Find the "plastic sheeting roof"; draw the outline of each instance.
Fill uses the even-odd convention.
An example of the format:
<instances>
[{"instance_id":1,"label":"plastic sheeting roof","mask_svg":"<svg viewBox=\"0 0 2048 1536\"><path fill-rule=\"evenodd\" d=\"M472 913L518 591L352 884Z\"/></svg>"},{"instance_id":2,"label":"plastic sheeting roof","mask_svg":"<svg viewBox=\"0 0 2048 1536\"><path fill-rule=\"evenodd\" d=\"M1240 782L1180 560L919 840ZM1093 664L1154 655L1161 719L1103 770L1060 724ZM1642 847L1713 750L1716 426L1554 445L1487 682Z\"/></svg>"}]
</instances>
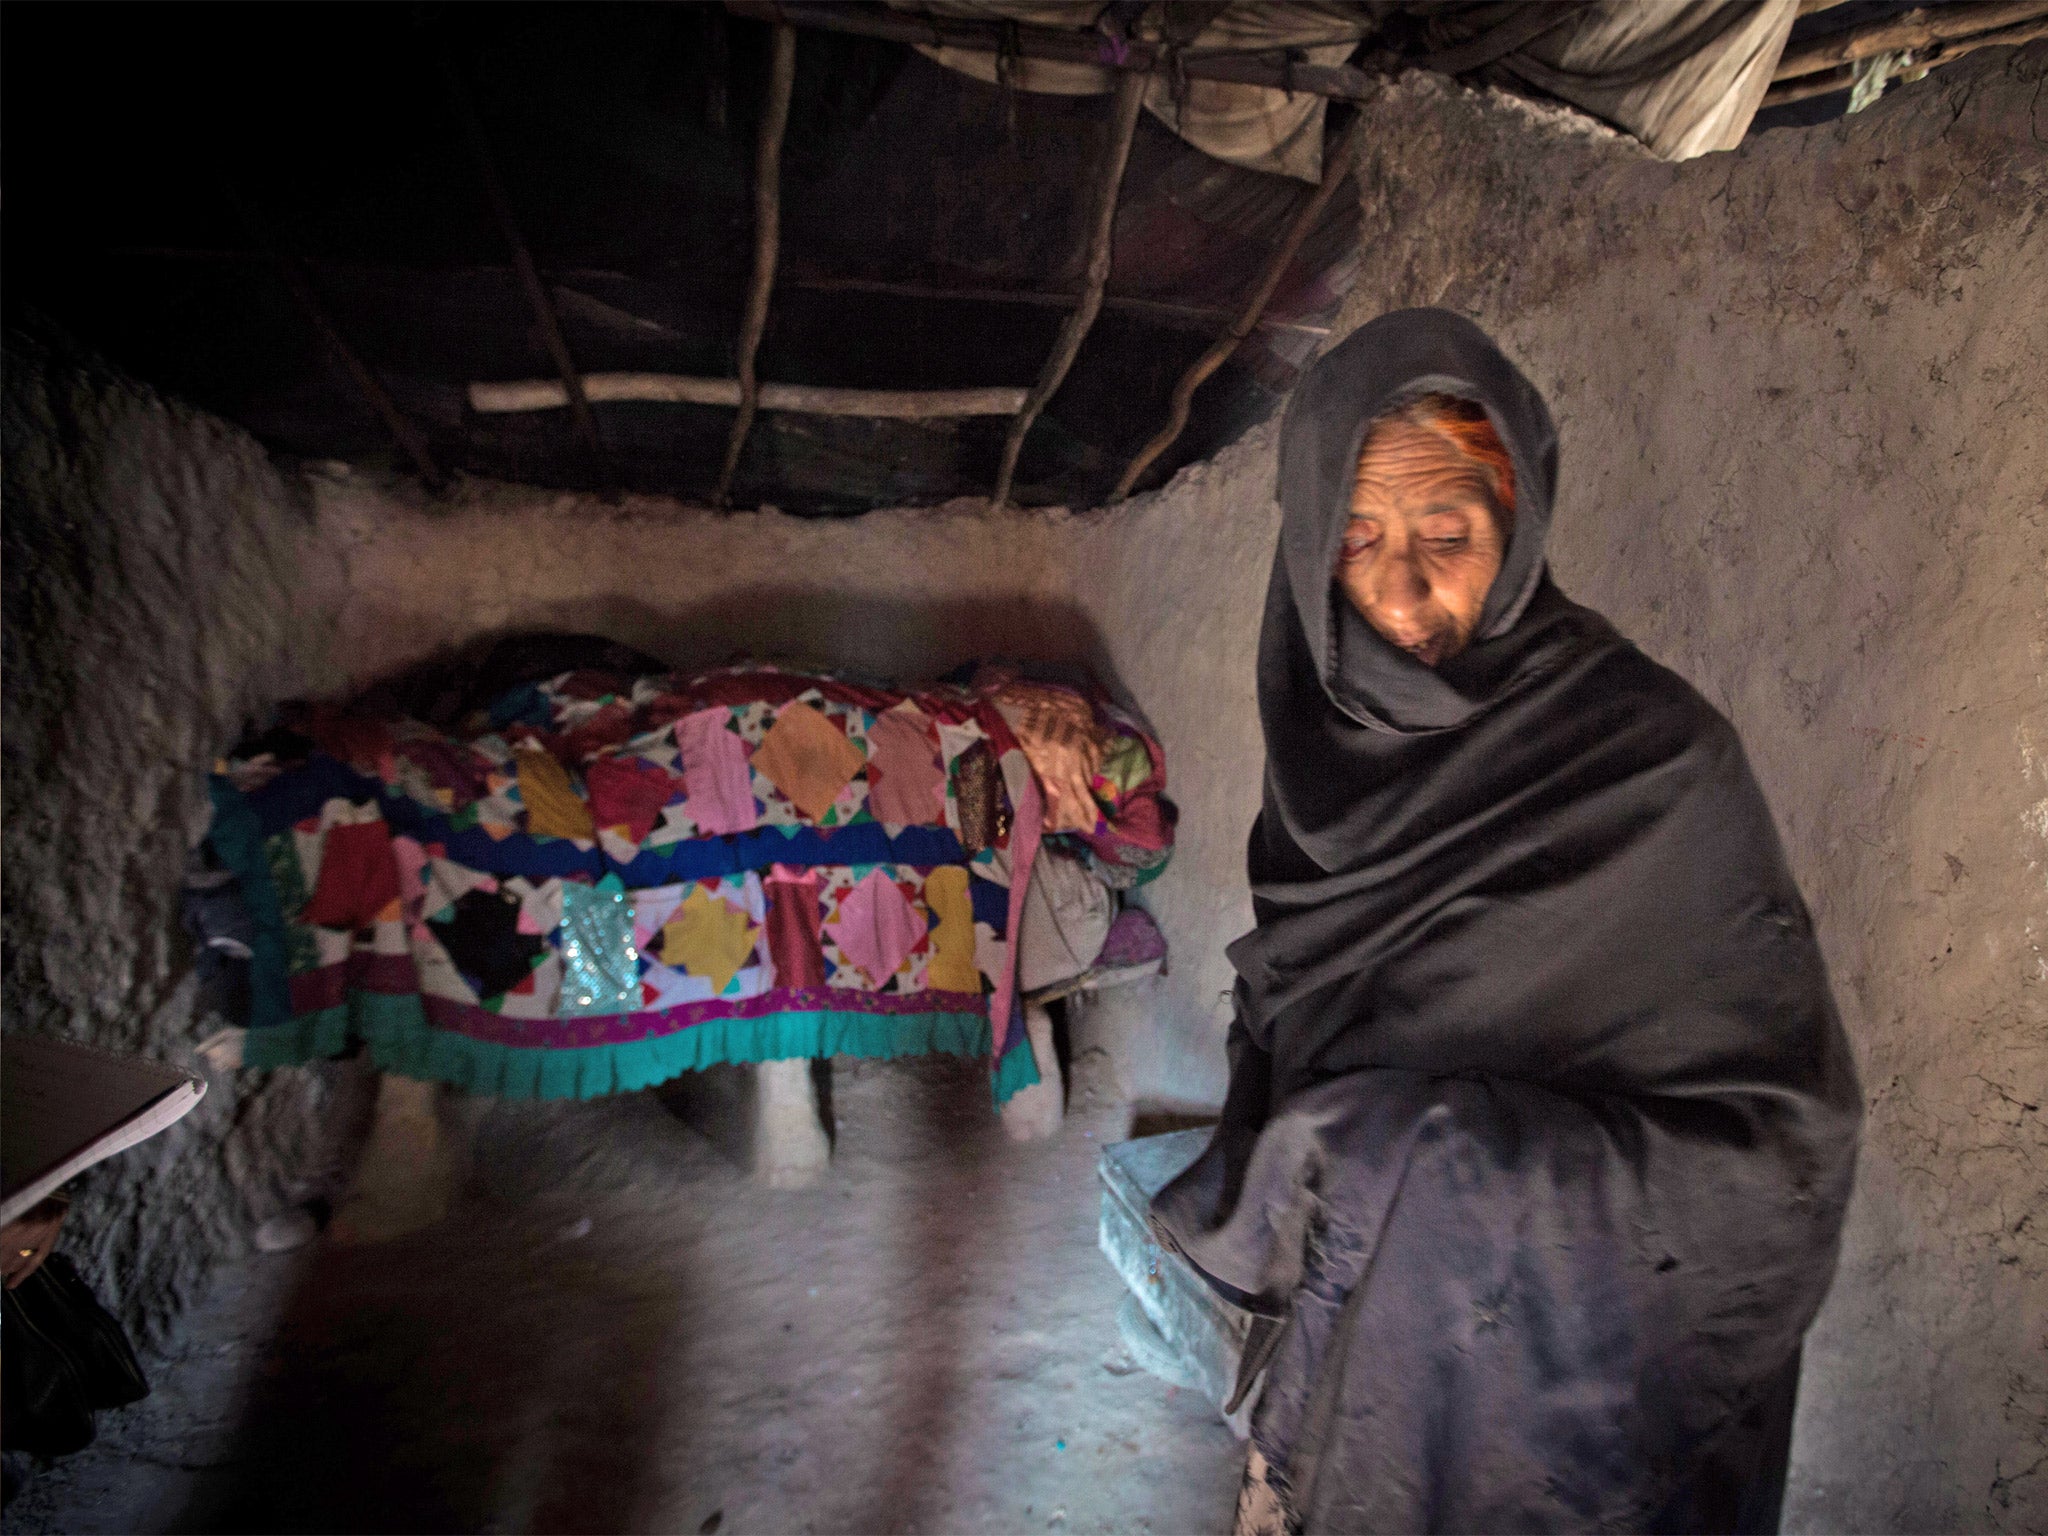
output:
<instances>
[{"instance_id":1,"label":"plastic sheeting roof","mask_svg":"<svg viewBox=\"0 0 2048 1536\"><path fill-rule=\"evenodd\" d=\"M1739 144L1762 100L1799 9L1797 0L1528 0L1521 4L1402 6L1330 0L1247 0L1193 7L1145 7L1126 33L1118 33L1119 8L1103 0L887 0L899 12L1057 28L1155 42L1169 38L1190 54L1273 50L1304 63L1342 65L1394 15L1419 20L1421 35L1440 58L1457 56L1593 114L1632 134L1663 159L1679 160ZM1191 144L1225 163L1318 181L1326 102L1319 96L1217 80L1172 80L1161 75L1148 88L1146 109ZM922 46L927 57L986 82L1026 91L1078 95L1108 92L1116 72L1107 67L941 46ZM1196 24L1171 37L1176 17L1192 14Z\"/></svg>"}]
</instances>

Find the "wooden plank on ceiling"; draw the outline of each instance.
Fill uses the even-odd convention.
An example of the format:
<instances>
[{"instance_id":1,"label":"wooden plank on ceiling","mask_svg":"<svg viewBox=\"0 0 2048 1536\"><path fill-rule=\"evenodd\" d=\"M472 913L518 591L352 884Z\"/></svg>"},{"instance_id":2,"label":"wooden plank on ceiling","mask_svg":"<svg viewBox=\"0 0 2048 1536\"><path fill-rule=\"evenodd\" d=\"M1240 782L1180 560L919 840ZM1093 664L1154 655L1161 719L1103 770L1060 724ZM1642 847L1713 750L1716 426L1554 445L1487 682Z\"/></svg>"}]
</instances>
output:
<instances>
[{"instance_id":1,"label":"wooden plank on ceiling","mask_svg":"<svg viewBox=\"0 0 2048 1536\"><path fill-rule=\"evenodd\" d=\"M1975 3L1952 3L1922 7L1877 22L1815 37L1787 46L1772 77L1776 83L1824 72L1888 52L1917 50L2016 26L2048 17L2048 0L1979 0Z\"/></svg>"},{"instance_id":2,"label":"wooden plank on ceiling","mask_svg":"<svg viewBox=\"0 0 2048 1536\"><path fill-rule=\"evenodd\" d=\"M1168 422L1128 463L1109 499L1113 503L1125 499L1144 472L1172 446L1186 428L1195 392L1248 339L1307 237L1354 166L1363 141L1366 117L1357 116L1333 153L1326 158L1322 183L1304 204L1269 259L1240 315L1214 344L1183 373L1172 392Z\"/></svg>"},{"instance_id":3,"label":"wooden plank on ceiling","mask_svg":"<svg viewBox=\"0 0 2048 1536\"><path fill-rule=\"evenodd\" d=\"M744 445L758 407L757 353L766 325L780 245L780 159L792 95L795 63L795 30L784 21L774 27L768 96L759 128L754 179L756 226L753 267L738 346L737 369L741 398L714 496L715 505L726 506Z\"/></svg>"},{"instance_id":4,"label":"wooden plank on ceiling","mask_svg":"<svg viewBox=\"0 0 2048 1536\"><path fill-rule=\"evenodd\" d=\"M1084 285L1080 301L1067 318L1038 379L1013 422L1006 439L991 502L998 510L1008 503L1024 438L1067 374L1099 312L1110 272L1115 211L1148 80L1144 74L1128 73L1120 77L1114 103L1110 137L1099 172L1096 204L1089 226Z\"/></svg>"},{"instance_id":5,"label":"wooden plank on ceiling","mask_svg":"<svg viewBox=\"0 0 2048 1536\"><path fill-rule=\"evenodd\" d=\"M913 421L1013 415L1020 410L1029 391L1021 387L938 390L888 390L764 383L755 387L758 410L831 416ZM600 402L641 402L733 407L742 403L741 381L649 372L588 373L583 380L590 399ZM469 384L467 392L471 408L482 414L523 413L563 408L568 402L562 386L554 380L536 379Z\"/></svg>"},{"instance_id":6,"label":"wooden plank on ceiling","mask_svg":"<svg viewBox=\"0 0 2048 1536\"><path fill-rule=\"evenodd\" d=\"M464 81L452 62L443 67L451 105L482 181L490 209L508 248L544 345L561 378L573 423L600 474L605 474L602 439L549 290L543 282L516 219L485 134Z\"/></svg>"}]
</instances>

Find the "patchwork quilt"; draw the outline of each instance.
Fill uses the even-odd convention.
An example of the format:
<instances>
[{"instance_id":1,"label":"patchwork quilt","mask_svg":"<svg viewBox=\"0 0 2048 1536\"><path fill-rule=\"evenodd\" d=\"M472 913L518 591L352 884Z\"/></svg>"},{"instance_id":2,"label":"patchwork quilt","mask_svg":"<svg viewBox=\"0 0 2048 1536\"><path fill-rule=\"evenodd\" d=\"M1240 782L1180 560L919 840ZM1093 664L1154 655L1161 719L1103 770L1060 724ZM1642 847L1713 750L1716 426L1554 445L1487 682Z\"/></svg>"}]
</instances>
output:
<instances>
[{"instance_id":1,"label":"patchwork quilt","mask_svg":"<svg viewBox=\"0 0 2048 1536\"><path fill-rule=\"evenodd\" d=\"M639 1088L712 1063L826 1055L989 1054L999 1101L1037 1078L1016 998L1013 940L1040 841L1055 835L1119 885L1156 875L1172 842L1158 744L1104 698L991 673L975 683L899 691L756 665L694 675L576 670L509 689L450 731L391 710L302 706L215 766L210 857L239 884L251 924L249 1066L279 1066L366 1049L383 1069L506 1097L584 1097ZM1060 777L1050 833L1044 772Z\"/></svg>"}]
</instances>

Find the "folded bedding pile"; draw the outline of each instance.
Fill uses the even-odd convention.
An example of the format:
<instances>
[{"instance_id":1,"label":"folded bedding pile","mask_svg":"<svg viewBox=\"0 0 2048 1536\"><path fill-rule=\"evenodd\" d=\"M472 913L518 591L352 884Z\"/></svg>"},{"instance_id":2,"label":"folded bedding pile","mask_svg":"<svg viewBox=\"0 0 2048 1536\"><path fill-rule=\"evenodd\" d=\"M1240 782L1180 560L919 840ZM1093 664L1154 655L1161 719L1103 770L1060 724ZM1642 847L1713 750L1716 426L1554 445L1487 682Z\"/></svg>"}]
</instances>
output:
<instances>
[{"instance_id":1,"label":"folded bedding pile","mask_svg":"<svg viewBox=\"0 0 2048 1536\"><path fill-rule=\"evenodd\" d=\"M1022 1025L1016 939L1041 853L1121 891L1157 875L1172 848L1172 816L1158 743L1098 691L1025 681L1012 670L985 669L969 682L902 690L755 665L693 675L587 666L508 686L440 727L395 707L298 706L216 766L206 862L232 879L247 915L247 1065L277 1067L364 1049L386 1070L504 1097L585 1097L640 1088L713 1063L827 1055L988 1054L999 1101L1038 1078Z\"/></svg>"}]
</instances>

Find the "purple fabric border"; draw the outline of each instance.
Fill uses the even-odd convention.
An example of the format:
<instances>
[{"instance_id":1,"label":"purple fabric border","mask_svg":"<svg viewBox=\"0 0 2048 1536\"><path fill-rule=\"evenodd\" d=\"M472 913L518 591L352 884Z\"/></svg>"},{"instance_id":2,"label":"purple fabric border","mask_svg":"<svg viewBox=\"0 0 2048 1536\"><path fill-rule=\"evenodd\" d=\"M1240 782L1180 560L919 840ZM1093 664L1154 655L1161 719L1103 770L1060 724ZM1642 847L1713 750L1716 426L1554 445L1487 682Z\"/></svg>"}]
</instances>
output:
<instances>
[{"instance_id":1,"label":"purple fabric border","mask_svg":"<svg viewBox=\"0 0 2048 1536\"><path fill-rule=\"evenodd\" d=\"M729 1001L707 1000L664 1009L588 1017L513 1018L429 994L422 998L428 1021L433 1027L508 1046L570 1048L627 1043L681 1032L696 1024L725 1019L755 1019L782 1013L849 1012L877 1015L914 1015L930 1013L987 1013L987 1000L983 995L930 991L900 997L834 988L776 988L752 998Z\"/></svg>"},{"instance_id":2,"label":"purple fabric border","mask_svg":"<svg viewBox=\"0 0 2048 1536\"><path fill-rule=\"evenodd\" d=\"M515 1018L430 994L421 999L428 1022L436 1028L507 1046L569 1048L625 1043L677 1033L704 1022L731 1018L754 1019L781 1013L841 1012L899 1016L932 1013L988 1013L988 998L982 994L936 991L897 995L827 987L823 988L775 988L749 999L696 1001L665 1009L586 1017ZM418 992L417 972L409 957L362 954L343 962L291 977L294 1015L311 1013L343 1004L351 990L399 996Z\"/></svg>"},{"instance_id":3,"label":"purple fabric border","mask_svg":"<svg viewBox=\"0 0 2048 1536\"><path fill-rule=\"evenodd\" d=\"M343 1004L351 990L391 995L409 994L420 990L416 966L410 956L363 953L352 955L347 961L294 974L289 979L292 1013L300 1016Z\"/></svg>"}]
</instances>

